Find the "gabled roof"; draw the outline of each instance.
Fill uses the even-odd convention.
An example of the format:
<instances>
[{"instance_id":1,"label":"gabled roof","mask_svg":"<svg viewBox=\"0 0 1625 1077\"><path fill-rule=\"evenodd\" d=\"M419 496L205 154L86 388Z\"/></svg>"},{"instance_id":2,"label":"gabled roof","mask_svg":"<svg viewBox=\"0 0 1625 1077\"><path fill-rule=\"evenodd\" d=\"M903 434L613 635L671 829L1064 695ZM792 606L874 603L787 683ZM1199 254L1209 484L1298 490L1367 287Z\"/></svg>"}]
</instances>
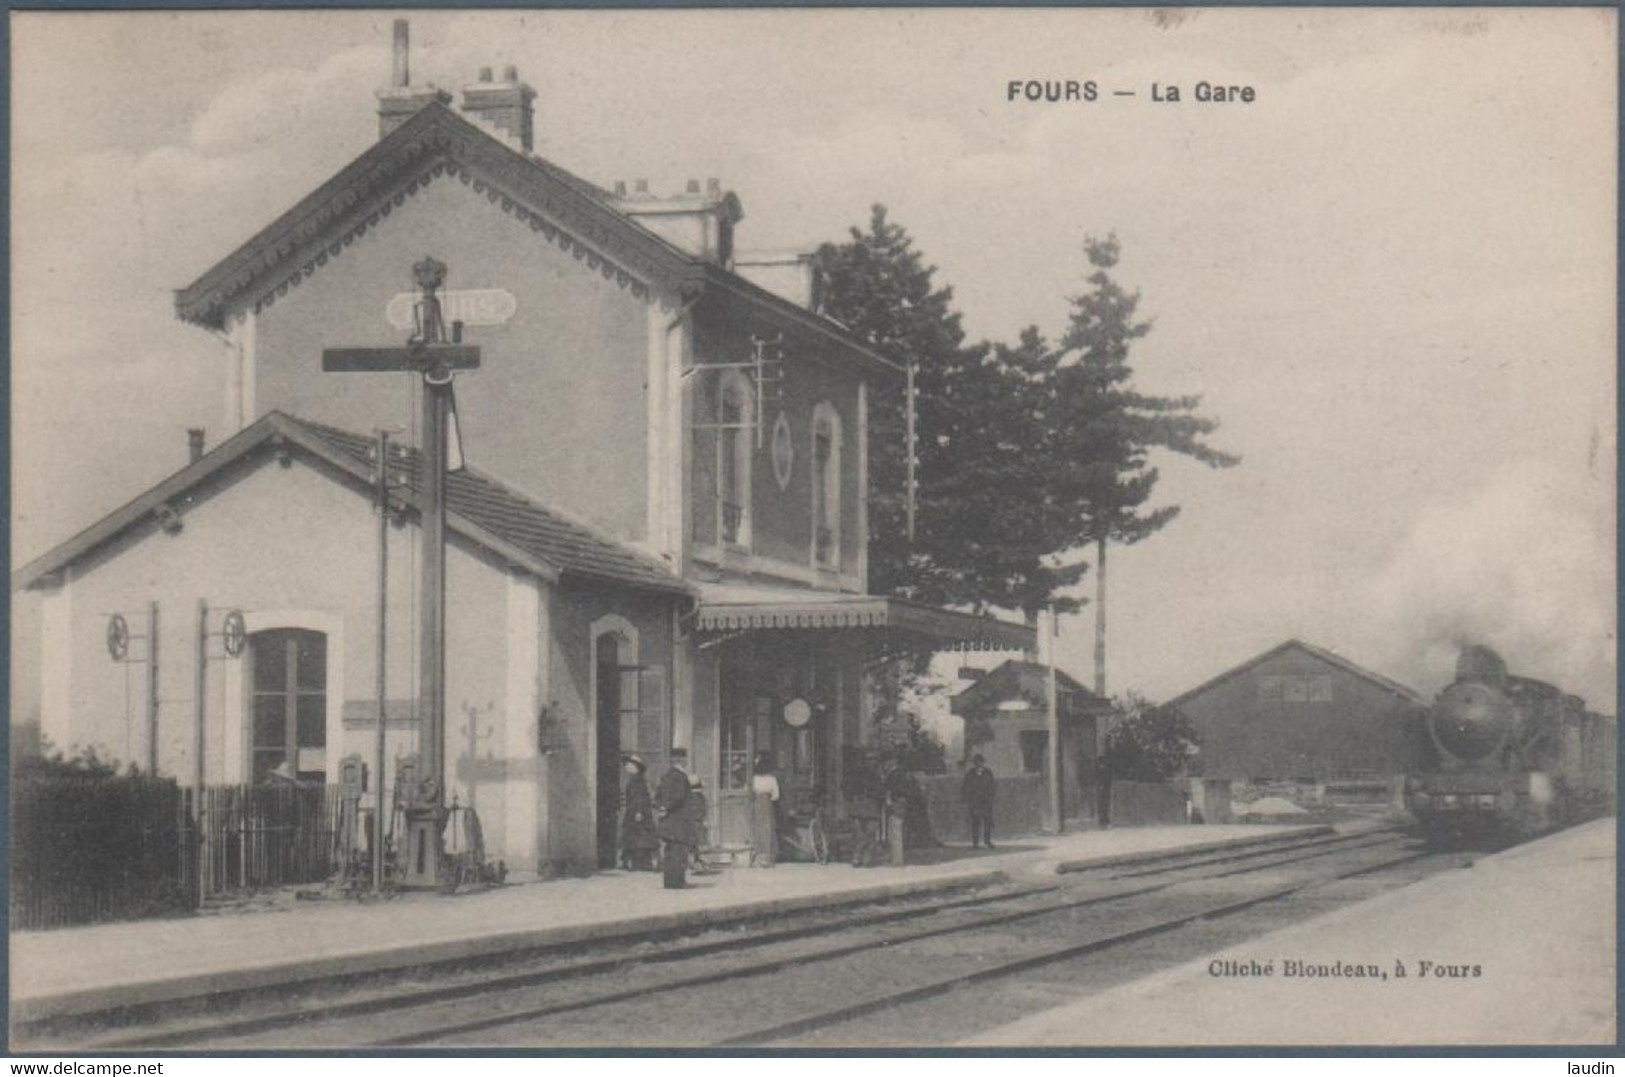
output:
<instances>
[{"instance_id":1,"label":"gabled roof","mask_svg":"<svg viewBox=\"0 0 1625 1077\"><path fill-rule=\"evenodd\" d=\"M957 715L995 708L1003 701L1021 699L1038 708L1047 706L1047 666L1037 662L1011 658L953 697L950 711ZM1074 719L1112 710L1112 703L1094 693L1063 671L1056 670L1058 706L1064 718Z\"/></svg>"},{"instance_id":2,"label":"gabled roof","mask_svg":"<svg viewBox=\"0 0 1625 1077\"><path fill-rule=\"evenodd\" d=\"M1258 665L1290 650L1297 650L1352 675L1367 681L1407 702L1426 705L1420 693L1409 687L1360 666L1328 650L1293 638L1171 699L1166 705L1175 706L1220 684L1249 671Z\"/></svg>"},{"instance_id":3,"label":"gabled roof","mask_svg":"<svg viewBox=\"0 0 1625 1077\"><path fill-rule=\"evenodd\" d=\"M223 328L230 309L251 302L269 304L321 268L420 189L437 180L455 178L531 227L541 240L572 251L593 269L647 299L652 292L673 301L688 302L710 288L748 302L759 314L832 339L853 356L894 375L903 369L839 325L678 248L618 209L609 193L547 160L527 154L442 103L430 103L174 296L180 319L211 328Z\"/></svg>"},{"instance_id":4,"label":"gabled roof","mask_svg":"<svg viewBox=\"0 0 1625 1077\"><path fill-rule=\"evenodd\" d=\"M689 588L664 565L469 468L447 476L447 526L451 532L546 580L575 576L670 593L689 594ZM275 447L301 451L366 486L374 483L373 439L272 411L187 467L17 571L12 580L15 591L33 587L122 534L182 505L191 490L252 454ZM421 508L415 450L406 449L402 471L409 484L394 495L413 510Z\"/></svg>"}]
</instances>

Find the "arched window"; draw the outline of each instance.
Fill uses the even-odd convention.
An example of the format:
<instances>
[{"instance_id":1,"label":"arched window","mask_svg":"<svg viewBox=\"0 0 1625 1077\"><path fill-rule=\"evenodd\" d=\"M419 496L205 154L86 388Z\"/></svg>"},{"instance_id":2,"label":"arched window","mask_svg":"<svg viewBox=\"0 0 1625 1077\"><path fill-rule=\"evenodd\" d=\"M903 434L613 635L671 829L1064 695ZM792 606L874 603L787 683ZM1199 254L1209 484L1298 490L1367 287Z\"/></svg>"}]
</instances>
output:
<instances>
[{"instance_id":1,"label":"arched window","mask_svg":"<svg viewBox=\"0 0 1625 1077\"><path fill-rule=\"evenodd\" d=\"M303 629L284 628L255 632L249 637L253 671L250 759L250 782L261 783L278 767L287 762L301 781L324 782L326 773L327 639L324 633Z\"/></svg>"},{"instance_id":2,"label":"arched window","mask_svg":"<svg viewBox=\"0 0 1625 1077\"><path fill-rule=\"evenodd\" d=\"M821 402L814 410L812 428L812 518L813 524L812 559L815 566L834 569L839 568L841 540L841 424L838 412L827 402Z\"/></svg>"},{"instance_id":3,"label":"arched window","mask_svg":"<svg viewBox=\"0 0 1625 1077\"><path fill-rule=\"evenodd\" d=\"M719 535L724 545L750 547L751 448L754 425L754 396L749 379L737 371L728 371L719 385L717 455Z\"/></svg>"}]
</instances>

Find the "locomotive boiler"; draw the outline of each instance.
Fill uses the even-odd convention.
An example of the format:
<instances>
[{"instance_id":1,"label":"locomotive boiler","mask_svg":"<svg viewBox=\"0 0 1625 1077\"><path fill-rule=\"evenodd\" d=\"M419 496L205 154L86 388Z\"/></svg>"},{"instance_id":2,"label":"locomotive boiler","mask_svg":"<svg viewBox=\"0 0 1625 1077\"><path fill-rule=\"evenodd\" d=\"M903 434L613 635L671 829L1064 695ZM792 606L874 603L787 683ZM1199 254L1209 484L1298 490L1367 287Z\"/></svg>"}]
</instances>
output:
<instances>
[{"instance_id":1,"label":"locomotive boiler","mask_svg":"<svg viewBox=\"0 0 1625 1077\"><path fill-rule=\"evenodd\" d=\"M1502 658L1487 646L1465 646L1458 659L1455 680L1442 691L1424 719L1432 752L1424 767L1406 780L1406 804L1432 843L1443 845L1478 841L1515 842L1610 810L1615 788L1615 720L1587 710L1583 700L1542 681L1510 675Z\"/></svg>"}]
</instances>

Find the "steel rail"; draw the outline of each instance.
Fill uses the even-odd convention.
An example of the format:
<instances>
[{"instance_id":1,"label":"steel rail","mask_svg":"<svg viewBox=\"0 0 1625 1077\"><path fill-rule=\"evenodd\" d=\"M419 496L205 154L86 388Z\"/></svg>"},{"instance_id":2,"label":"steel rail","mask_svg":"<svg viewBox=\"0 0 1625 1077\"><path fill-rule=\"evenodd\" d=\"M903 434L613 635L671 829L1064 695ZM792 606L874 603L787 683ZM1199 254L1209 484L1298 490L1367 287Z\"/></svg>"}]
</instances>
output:
<instances>
[{"instance_id":1,"label":"steel rail","mask_svg":"<svg viewBox=\"0 0 1625 1077\"><path fill-rule=\"evenodd\" d=\"M1277 856L1283 853L1331 847L1340 848L1360 848L1392 840L1397 831L1382 830L1349 835L1320 836L1263 847L1249 847L1229 855L1222 855L1209 850L1192 850L1189 855L1173 863L1157 867L1143 867L1132 865L1133 870L1114 872L1111 878L1133 878L1184 870L1209 864L1230 863L1263 857ZM1083 869L1083 873L1094 870L1112 870L1111 869Z\"/></svg>"},{"instance_id":2,"label":"steel rail","mask_svg":"<svg viewBox=\"0 0 1625 1077\"><path fill-rule=\"evenodd\" d=\"M1240 900L1181 915L1138 928L1034 954L994 966L937 980L878 998L844 1006L723 1039L707 1046L719 1048L762 1046L944 994L967 985L1015 975L1028 970L1095 953L1174 931L1197 921L1223 917L1286 898L1310 888L1415 859L1409 855L1387 864L1368 866L1322 879L1311 879Z\"/></svg>"},{"instance_id":3,"label":"steel rail","mask_svg":"<svg viewBox=\"0 0 1625 1077\"><path fill-rule=\"evenodd\" d=\"M1167 889L1174 884L1162 883L1114 894L1102 895L987 917L975 921L931 928L881 939L869 938L800 955L792 955L537 1007L371 1041L368 1047L395 1047L420 1045L444 1037L623 1002L671 990L713 984L827 961L892 946L995 926L1092 905L1106 904Z\"/></svg>"},{"instance_id":4,"label":"steel rail","mask_svg":"<svg viewBox=\"0 0 1625 1077\"><path fill-rule=\"evenodd\" d=\"M754 933L746 936L706 940L646 953L629 952L415 990L389 992L357 999L218 1021L196 1022L131 1036L114 1033L75 1045L121 1049L173 1046L246 1036L306 1024L324 1023L434 1005L493 992L511 991L550 983L612 973L638 964L666 964L730 952L737 952L813 937L863 930L903 920L1031 898L1053 893L1062 887L1053 884L940 901L929 901L869 914ZM878 944L872 938L795 957L778 959L716 973L553 1004L535 1009L378 1041L375 1046L403 1046L446 1035L620 1002L675 987L696 985L837 958L872 949ZM949 934L958 933L1086 906L1130 899L1163 890L1176 884L1170 881L1107 894L925 929L883 939L878 945L893 945ZM1374 842L1282 858L1280 854L1328 844L1325 839L1310 843L1297 842L1261 850L1253 848L1224 857L1205 856L1182 865L1188 868L1272 854L1276 859L1223 874L1243 874L1382 843ZM434 964L390 973L393 978L434 970ZM467 965L466 958L442 965Z\"/></svg>"},{"instance_id":5,"label":"steel rail","mask_svg":"<svg viewBox=\"0 0 1625 1077\"><path fill-rule=\"evenodd\" d=\"M383 993L346 1001L208 1022L198 1022L132 1036L116 1034L75 1045L83 1048L102 1047L117 1049L178 1045L208 1037L241 1036L314 1021L366 1016L482 994L617 971L630 965L665 963L853 930L965 908L997 904L1060 890L1057 883L1002 892L918 903L879 912L739 936L695 942L646 953L631 952L474 979L443 986ZM436 968L429 964L409 971L421 974ZM397 980L408 973L397 969L392 975ZM467 965L467 958L442 964Z\"/></svg>"},{"instance_id":6,"label":"steel rail","mask_svg":"<svg viewBox=\"0 0 1625 1077\"><path fill-rule=\"evenodd\" d=\"M770 973L946 935L958 934L1095 905L1101 905L1168 890L1178 884L1168 881L1111 894L1091 896L880 939L867 939L802 955L793 955L646 985L455 1023L372 1041L368 1047L399 1047L423 1045L448 1036L464 1034L629 1001L674 989L701 986ZM1330 880L1315 879L1236 904L1234 911ZM1180 919L1176 927L1191 921L1225 913L1208 910ZM1173 930L1165 924L1158 930Z\"/></svg>"}]
</instances>

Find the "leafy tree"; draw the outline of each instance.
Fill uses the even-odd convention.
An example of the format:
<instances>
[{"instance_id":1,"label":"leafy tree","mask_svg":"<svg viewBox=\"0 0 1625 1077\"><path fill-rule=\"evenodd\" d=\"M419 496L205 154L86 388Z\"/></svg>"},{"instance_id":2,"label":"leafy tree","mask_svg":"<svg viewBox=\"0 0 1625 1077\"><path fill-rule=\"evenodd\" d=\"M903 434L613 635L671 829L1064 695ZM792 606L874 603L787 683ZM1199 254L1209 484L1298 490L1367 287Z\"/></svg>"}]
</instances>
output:
<instances>
[{"instance_id":1,"label":"leafy tree","mask_svg":"<svg viewBox=\"0 0 1625 1077\"><path fill-rule=\"evenodd\" d=\"M1198 750L1198 742L1194 726L1178 707L1151 707L1143 699L1131 693L1124 698L1114 702L1116 721L1107 733L1103 759L1106 775L1113 780L1140 781L1164 781L1179 774Z\"/></svg>"},{"instance_id":2,"label":"leafy tree","mask_svg":"<svg viewBox=\"0 0 1625 1077\"><path fill-rule=\"evenodd\" d=\"M1049 347L1033 329L1014 348L966 345L950 287L940 287L904 228L890 221L884 206L875 205L866 231L854 227L845 243L821 247L816 258L825 281L823 310L886 355L916 369L917 497L918 527L911 543L906 518L907 451L905 394L900 386L873 394L870 405L870 585L873 592L944 604L1037 611L1056 588L1078 581L1084 569L1056 570L1045 560L1062 540L1044 491L1047 474L1043 430L1033 422L1037 382L1047 362Z\"/></svg>"},{"instance_id":3,"label":"leafy tree","mask_svg":"<svg viewBox=\"0 0 1625 1077\"><path fill-rule=\"evenodd\" d=\"M1167 397L1145 394L1133 388L1132 345L1150 332L1153 323L1136 319L1140 293L1125 291L1111 275L1122 252L1115 234L1104 239L1086 238L1085 253L1092 270L1087 280L1091 290L1072 298L1069 326L1061 341L1063 355L1054 368L1051 418L1056 466L1054 495L1076 538L1095 547L1096 591L1096 693L1105 694L1105 573L1107 543L1135 544L1164 527L1181 511L1176 504L1144 509L1158 482L1160 472L1148 462L1153 449L1170 450L1216 468L1234 466L1240 458L1212 448L1204 440L1218 424L1196 413L1200 396Z\"/></svg>"}]
</instances>

